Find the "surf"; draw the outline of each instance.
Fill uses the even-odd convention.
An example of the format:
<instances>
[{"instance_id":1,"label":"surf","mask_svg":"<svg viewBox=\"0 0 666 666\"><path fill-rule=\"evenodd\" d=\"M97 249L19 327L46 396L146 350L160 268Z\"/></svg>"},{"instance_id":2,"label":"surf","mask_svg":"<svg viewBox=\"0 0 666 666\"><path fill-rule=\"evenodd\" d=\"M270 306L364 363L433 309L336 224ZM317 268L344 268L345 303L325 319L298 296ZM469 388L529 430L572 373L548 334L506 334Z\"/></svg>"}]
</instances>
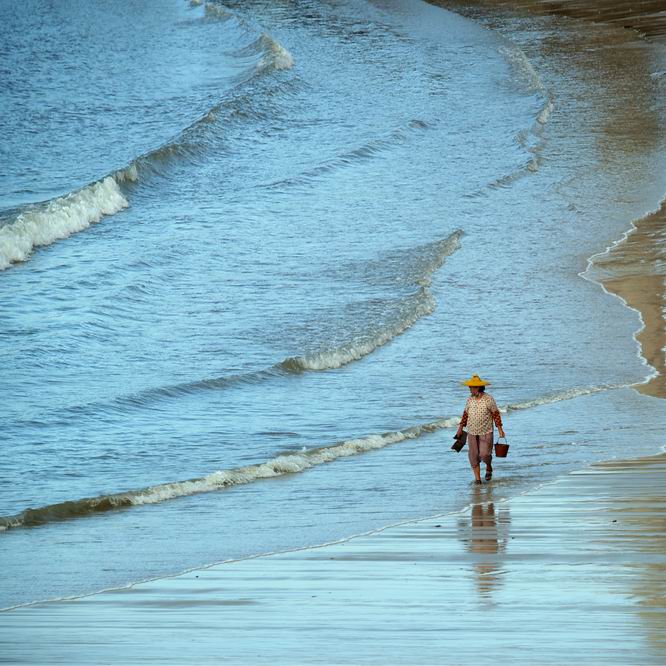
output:
<instances>
[{"instance_id":1,"label":"surf","mask_svg":"<svg viewBox=\"0 0 666 666\"><path fill-rule=\"evenodd\" d=\"M245 92L245 84L253 79L292 68L294 61L288 50L264 31L256 38L256 32L242 17L214 3L206 3L204 16L227 20L234 19L241 25L246 35L252 35L252 41L234 52L236 57L247 60L248 68L238 78L238 82L227 98L214 105L176 135L162 144L136 157L127 164L67 194L21 207L0 223L0 271L4 271L13 265L28 261L37 248L48 246L85 230L105 218L114 216L130 206L131 189L127 186L142 181L148 181L150 176L163 171L165 163L172 159L184 159L201 153L204 149L212 124L223 125L231 119L240 117L239 108L248 105L249 100Z\"/></svg>"},{"instance_id":2,"label":"surf","mask_svg":"<svg viewBox=\"0 0 666 666\"><path fill-rule=\"evenodd\" d=\"M101 414L127 414L162 402L173 401L210 392L226 391L267 382L288 381L303 373L331 371L361 360L387 345L414 326L421 319L432 314L438 305L432 290L433 275L443 267L447 259L460 249L464 233L458 229L445 238L411 248L397 250L360 265L344 267L343 273L356 272L362 281L393 290L410 292L402 297L387 298L379 304L361 302L359 310L355 314L355 327L348 338L336 339L337 330L323 330L324 339L317 348L284 358L267 367L244 372L197 378L179 383L150 387L137 392L86 403L70 405L43 413L36 419L42 424L65 418L97 417ZM344 325L342 335L349 335L349 325Z\"/></svg>"},{"instance_id":3,"label":"surf","mask_svg":"<svg viewBox=\"0 0 666 666\"><path fill-rule=\"evenodd\" d=\"M29 508L13 516L0 516L0 531L17 528L32 527L145 505L156 504L189 496L220 491L236 486L245 485L282 476L302 473L314 467L334 462L339 459L361 455L444 430L457 427L460 422L460 416L449 415L427 422L413 425L400 430L370 434L340 441L332 444L285 453L255 464L214 471L206 476L154 485L139 489L55 503L37 508ZM589 387L575 387L539 397L501 406L500 411L505 413L515 410L523 410L623 387L619 385L602 385Z\"/></svg>"}]
</instances>

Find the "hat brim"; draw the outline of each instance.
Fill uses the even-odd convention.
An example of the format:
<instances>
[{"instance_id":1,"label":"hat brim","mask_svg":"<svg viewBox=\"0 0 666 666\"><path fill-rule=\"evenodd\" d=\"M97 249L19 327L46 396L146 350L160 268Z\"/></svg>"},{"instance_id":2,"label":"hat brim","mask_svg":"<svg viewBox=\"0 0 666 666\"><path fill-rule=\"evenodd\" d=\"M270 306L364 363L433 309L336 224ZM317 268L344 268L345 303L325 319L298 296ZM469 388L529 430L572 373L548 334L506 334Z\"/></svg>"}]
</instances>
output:
<instances>
[{"instance_id":1,"label":"hat brim","mask_svg":"<svg viewBox=\"0 0 666 666\"><path fill-rule=\"evenodd\" d=\"M490 382L482 381L479 382L469 381L470 380L462 382L463 385L470 387L479 387L488 386L492 384Z\"/></svg>"}]
</instances>

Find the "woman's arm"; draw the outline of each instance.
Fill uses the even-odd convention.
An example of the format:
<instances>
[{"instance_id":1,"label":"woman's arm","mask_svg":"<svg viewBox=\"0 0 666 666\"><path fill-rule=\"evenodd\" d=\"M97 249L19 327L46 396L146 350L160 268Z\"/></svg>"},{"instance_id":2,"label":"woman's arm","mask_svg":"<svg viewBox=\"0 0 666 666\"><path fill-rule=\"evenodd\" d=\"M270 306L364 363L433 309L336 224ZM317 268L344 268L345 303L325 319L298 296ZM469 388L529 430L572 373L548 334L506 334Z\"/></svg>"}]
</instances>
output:
<instances>
[{"instance_id":1,"label":"woman's arm","mask_svg":"<svg viewBox=\"0 0 666 666\"><path fill-rule=\"evenodd\" d=\"M493 420L498 430L500 438L504 438L505 436L500 412L494 399L492 396L487 396L490 398L488 407Z\"/></svg>"},{"instance_id":2,"label":"woman's arm","mask_svg":"<svg viewBox=\"0 0 666 666\"><path fill-rule=\"evenodd\" d=\"M499 435L502 439L505 437L500 411L498 410L491 412L493 420L498 429Z\"/></svg>"},{"instance_id":3,"label":"woman's arm","mask_svg":"<svg viewBox=\"0 0 666 666\"><path fill-rule=\"evenodd\" d=\"M457 437L461 434L464 427L467 423L468 419L468 414L466 409L463 413L457 432Z\"/></svg>"}]
</instances>

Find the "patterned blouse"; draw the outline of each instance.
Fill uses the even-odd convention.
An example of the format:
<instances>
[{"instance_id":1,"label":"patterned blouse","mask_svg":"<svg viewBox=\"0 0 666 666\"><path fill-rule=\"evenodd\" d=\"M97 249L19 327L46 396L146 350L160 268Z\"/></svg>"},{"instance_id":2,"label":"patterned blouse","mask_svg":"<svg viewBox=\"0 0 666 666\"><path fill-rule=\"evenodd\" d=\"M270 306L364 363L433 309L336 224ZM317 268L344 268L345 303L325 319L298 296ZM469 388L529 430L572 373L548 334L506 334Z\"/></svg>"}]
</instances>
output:
<instances>
[{"instance_id":1,"label":"patterned blouse","mask_svg":"<svg viewBox=\"0 0 666 666\"><path fill-rule=\"evenodd\" d=\"M483 393L478 397L470 396L467 400L461 423L462 428L467 426L467 432L472 435L480 435L492 432L493 428L493 421L498 427L502 426L501 416L495 401L491 395Z\"/></svg>"}]
</instances>

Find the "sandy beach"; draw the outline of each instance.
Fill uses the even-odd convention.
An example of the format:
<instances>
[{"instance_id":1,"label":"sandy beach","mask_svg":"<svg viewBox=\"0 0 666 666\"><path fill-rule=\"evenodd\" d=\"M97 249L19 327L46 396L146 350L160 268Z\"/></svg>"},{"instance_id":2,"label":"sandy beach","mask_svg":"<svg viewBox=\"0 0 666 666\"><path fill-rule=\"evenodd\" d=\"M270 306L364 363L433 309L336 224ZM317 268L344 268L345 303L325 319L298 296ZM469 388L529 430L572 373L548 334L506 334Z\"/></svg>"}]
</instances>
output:
<instances>
[{"instance_id":1,"label":"sandy beach","mask_svg":"<svg viewBox=\"0 0 666 666\"><path fill-rule=\"evenodd\" d=\"M637 390L649 395L662 398L666 397L666 331L664 324L663 312L666 305L663 261L661 257L665 224L666 211L663 206L659 210L637 222L635 230L609 252L594 262L605 274L602 284L608 291L618 296L641 313L644 327L637 335L643 356L657 372L647 383L636 386Z\"/></svg>"},{"instance_id":2,"label":"sandy beach","mask_svg":"<svg viewBox=\"0 0 666 666\"><path fill-rule=\"evenodd\" d=\"M651 58L666 37L666 0L428 0L494 29L517 49L490 48L477 25L455 50L440 44L440 26L421 34L426 14L397 14L396 22L411 20L409 39L361 17L336 26L338 4L303 20L289 3L271 4L273 27L300 58L293 81L277 41L269 43L277 84L232 112L238 135L217 137L211 114L202 131L202 156L180 167L183 184L136 185L128 211L140 224L120 226L120 243L86 256L81 233L70 244L89 266L125 255L147 243L131 235L141 225L169 244L166 265L156 256L150 288L135 288L135 272L153 265L146 260L99 293L100 309L125 294L131 316L165 336L152 342L155 355L136 359L137 343L148 340L138 327L120 345L113 328L95 334L82 304L79 349L46 350L34 367L60 367L59 381L22 371L4 404L15 411L13 435L25 451L8 482L10 518L38 508L40 520L12 525L3 533L9 610L0 611L0 664L234 664L239 665L666 664L666 455L665 451L666 345L663 247L666 209L637 194L653 175L658 196L663 137L664 66ZM489 365L512 447L508 461L496 461L494 481L474 486L464 455L448 451L466 391L458 393L461 362ZM291 373L284 363L308 358L305 343L330 312L330 331L347 330L339 311L372 321L377 303L420 304L423 319L395 328L356 357L342 340L347 359ZM446 187L426 179L451 155L474 155L482 172L491 148L467 152L459 137L474 136L506 115L507 174L441 200L422 198ZM314 166L285 179L280 158L270 172L229 188L232 198L210 189L201 241L185 216L171 229L150 226L181 201L190 215L190 183L217 183L262 164L282 146L298 155L310 133ZM398 127L390 115L374 143L320 145L322 131L349 123L347 105L410 70L427 73L428 100L419 79L398 78L388 94L371 95L355 116L377 135L373 109L387 106L397 88L396 117L433 99L432 124L415 119ZM386 223L426 223L412 203L402 210L391 196L414 184L410 198L438 219L453 201L451 220L470 219L460 255L433 252L460 231L433 241L400 226L401 245L339 259L331 249L372 247L368 240L389 237ZM233 210L234 199L256 226L227 240L234 251L194 263L221 271L199 281L223 291L201 295L172 238L214 248L222 203ZM202 302L201 321L163 355L186 363L202 360L194 345L210 332L210 365L125 390L140 366L153 373L172 334L163 304L182 326L189 303ZM50 388L58 400L112 350L119 373L117 396L100 366L100 395L24 406L14 397ZM476 303L493 305L494 348L472 349L451 316ZM359 201L370 207L388 195L373 235L350 236L349 210L361 217L365 209L346 201L358 184ZM261 207L288 220L309 200L292 237L258 248L278 225L256 213ZM78 273L63 280L62 303L87 301L68 285L83 285L96 300L100 282ZM59 321L58 313L33 301L50 279L27 283L25 313L43 312L44 326ZM265 266L282 253L294 262L279 280L247 266L265 250ZM502 112L465 125L468 114L498 97ZM321 299L337 291L362 292L345 310ZM348 88L360 62L393 38L392 50L359 68L356 88ZM274 352L277 320L297 342ZM271 290L278 284L302 295L286 308ZM336 233L308 236L309 218L325 220ZM202 28L233 28L232 18L201 16ZM443 108L458 110L453 132L437 124ZM87 349L99 350L80 375L68 374ZM217 331L223 307L238 298L223 335ZM335 258L331 276L316 265L317 251ZM251 373L236 366L249 350L259 350ZM505 77L527 73L529 95ZM528 126L512 120L525 98ZM474 236L485 208L493 226ZM363 277L346 289L340 269ZM66 271L77 261L46 252ZM302 278L301 257L314 262L310 278ZM35 252L36 280L49 272ZM438 135L455 140L446 151L433 142ZM524 263L533 246L542 253L538 263ZM109 326L122 322L116 312L102 313ZM280 99L285 113L263 112ZM464 77L474 62L484 77ZM226 146L236 147L237 163L225 157ZM15 341L30 339L17 327ZM235 252L239 271L228 267Z\"/></svg>"},{"instance_id":3,"label":"sandy beach","mask_svg":"<svg viewBox=\"0 0 666 666\"><path fill-rule=\"evenodd\" d=\"M662 36L666 34L666 10L661 0L593 0L504 0L470 0L462 4L469 7L475 5L488 8L502 8L511 11L521 11L540 14L551 14L608 23L617 26L636 30L648 36ZM448 6L452 4L449 0L437 0L437 4Z\"/></svg>"},{"instance_id":4,"label":"sandy beach","mask_svg":"<svg viewBox=\"0 0 666 666\"><path fill-rule=\"evenodd\" d=\"M57 664L218 663L241 664L535 664L662 664L666 659L666 455L639 460L601 463L508 501L497 501L491 484L469 489L472 506L460 513L399 525L332 545L234 562L70 601L54 602L3 612L1 621L2 663Z\"/></svg>"}]
</instances>

